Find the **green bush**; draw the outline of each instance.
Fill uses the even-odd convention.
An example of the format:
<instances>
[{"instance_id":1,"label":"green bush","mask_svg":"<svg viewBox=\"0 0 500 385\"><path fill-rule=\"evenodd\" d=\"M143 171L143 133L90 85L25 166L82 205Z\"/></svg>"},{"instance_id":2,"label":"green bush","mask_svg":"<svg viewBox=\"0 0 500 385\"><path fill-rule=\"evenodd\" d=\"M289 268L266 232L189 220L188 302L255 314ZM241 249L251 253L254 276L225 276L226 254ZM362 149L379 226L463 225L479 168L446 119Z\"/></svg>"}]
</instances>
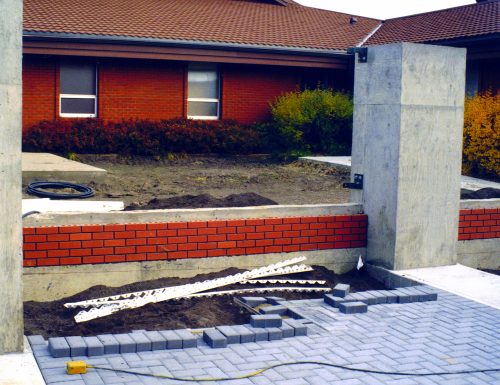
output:
<instances>
[{"instance_id":1,"label":"green bush","mask_svg":"<svg viewBox=\"0 0 500 385\"><path fill-rule=\"evenodd\" d=\"M310 151L324 153L331 155L349 155L351 145L353 104L349 95L328 89L307 90L287 93L277 98L271 106L271 112L275 126L268 130L268 134L274 139L277 145L288 151Z\"/></svg>"}]
</instances>

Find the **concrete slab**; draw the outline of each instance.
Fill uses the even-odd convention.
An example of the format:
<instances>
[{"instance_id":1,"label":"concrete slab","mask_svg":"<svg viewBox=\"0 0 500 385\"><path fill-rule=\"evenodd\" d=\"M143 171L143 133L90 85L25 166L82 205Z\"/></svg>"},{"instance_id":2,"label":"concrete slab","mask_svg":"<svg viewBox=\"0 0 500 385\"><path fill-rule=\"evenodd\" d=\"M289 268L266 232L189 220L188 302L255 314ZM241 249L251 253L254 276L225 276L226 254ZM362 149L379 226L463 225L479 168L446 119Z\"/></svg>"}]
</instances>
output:
<instances>
[{"instance_id":1,"label":"concrete slab","mask_svg":"<svg viewBox=\"0 0 500 385\"><path fill-rule=\"evenodd\" d=\"M78 162L74 161L49 153L22 153L22 178L23 184L27 184L33 181L49 180L56 181L54 180L81 183L87 183L93 181L101 181L105 178L107 171L103 169L98 168Z\"/></svg>"},{"instance_id":2,"label":"concrete slab","mask_svg":"<svg viewBox=\"0 0 500 385\"><path fill-rule=\"evenodd\" d=\"M24 342L25 349L23 353L19 353L0 355L0 385L45 385L45 382L36 362L29 344L25 337Z\"/></svg>"},{"instance_id":3,"label":"concrete slab","mask_svg":"<svg viewBox=\"0 0 500 385\"><path fill-rule=\"evenodd\" d=\"M484 272L458 264L455 265L395 271L392 271L396 274L435 287L495 308L500 310L500 276Z\"/></svg>"},{"instance_id":4,"label":"concrete slab","mask_svg":"<svg viewBox=\"0 0 500 385\"><path fill-rule=\"evenodd\" d=\"M351 156L309 156L298 158L304 162L319 163L323 164L342 170L346 171L350 171L351 167ZM493 188L500 189L500 183L480 179L462 175L461 178L461 188L474 191L485 188Z\"/></svg>"}]
</instances>

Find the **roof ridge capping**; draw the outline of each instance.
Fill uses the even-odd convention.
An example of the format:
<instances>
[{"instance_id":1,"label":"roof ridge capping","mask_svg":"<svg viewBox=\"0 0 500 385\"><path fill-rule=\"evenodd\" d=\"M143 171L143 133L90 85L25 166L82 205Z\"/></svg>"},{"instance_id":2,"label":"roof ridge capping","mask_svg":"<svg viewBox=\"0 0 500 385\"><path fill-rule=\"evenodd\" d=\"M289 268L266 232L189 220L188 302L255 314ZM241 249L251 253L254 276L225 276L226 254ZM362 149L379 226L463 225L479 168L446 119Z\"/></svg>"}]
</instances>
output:
<instances>
[{"instance_id":1,"label":"roof ridge capping","mask_svg":"<svg viewBox=\"0 0 500 385\"><path fill-rule=\"evenodd\" d=\"M286 6L290 3L294 2L290 0L243 0L245 1L249 1L267 3L274 3L279 5ZM240 0L235 0L238 1L242 1Z\"/></svg>"},{"instance_id":2,"label":"roof ridge capping","mask_svg":"<svg viewBox=\"0 0 500 385\"><path fill-rule=\"evenodd\" d=\"M402 16L391 18L383 20L383 22L384 22L403 19L422 15L442 12L449 11L461 8L475 7L479 7L488 5L494 3L500 3L500 0L485 0L479 1L475 0L478 2L469 4L458 6L447 8L439 9L431 11L424 12L418 13Z\"/></svg>"}]
</instances>

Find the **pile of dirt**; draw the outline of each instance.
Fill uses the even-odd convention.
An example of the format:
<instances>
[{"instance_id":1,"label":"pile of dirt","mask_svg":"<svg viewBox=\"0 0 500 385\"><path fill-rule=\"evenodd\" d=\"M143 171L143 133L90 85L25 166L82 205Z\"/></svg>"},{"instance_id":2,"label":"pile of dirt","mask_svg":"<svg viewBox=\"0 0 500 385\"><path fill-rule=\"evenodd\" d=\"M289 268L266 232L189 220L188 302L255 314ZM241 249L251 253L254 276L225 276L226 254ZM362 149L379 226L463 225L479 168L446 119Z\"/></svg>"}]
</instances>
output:
<instances>
[{"instance_id":1,"label":"pile of dirt","mask_svg":"<svg viewBox=\"0 0 500 385\"><path fill-rule=\"evenodd\" d=\"M194 195L188 195L166 198L153 198L148 203L144 204L133 203L125 207L125 211L140 210L173 209L171 208L209 208L232 207L264 206L269 205L276 205L279 203L254 193L242 193L240 194L232 194L223 198L216 198L208 194Z\"/></svg>"},{"instance_id":2,"label":"pile of dirt","mask_svg":"<svg viewBox=\"0 0 500 385\"><path fill-rule=\"evenodd\" d=\"M461 194L460 198L465 200L472 199L485 199L500 198L500 189L492 188L481 188L483 189L476 190L476 191L464 189L461 190Z\"/></svg>"},{"instance_id":3,"label":"pile of dirt","mask_svg":"<svg viewBox=\"0 0 500 385\"><path fill-rule=\"evenodd\" d=\"M52 302L24 302L25 335L42 335L46 338L54 336L87 335L93 335L105 333L122 333L137 329L158 330L211 327L219 325L230 325L247 323L249 315L234 303L232 296L226 296L207 298L188 299L151 304L137 309L127 310L102 318L79 324L75 323L73 316L81 309L65 309L64 303L93 299L99 297L190 283L227 276L243 271L233 268L216 273L206 274L187 279L173 278L166 278L150 281L141 282L119 287L96 286L73 296ZM363 273L355 270L345 274L339 275L323 267L314 266L314 271L301 273L282 278L320 280L326 280L326 284L332 288L338 283L346 283L351 285L351 291L375 290L385 288L382 284ZM275 292L270 295L283 297L289 299L321 298L323 294L319 293L303 293ZM224 286L224 290L241 289L249 286L239 285Z\"/></svg>"}]
</instances>

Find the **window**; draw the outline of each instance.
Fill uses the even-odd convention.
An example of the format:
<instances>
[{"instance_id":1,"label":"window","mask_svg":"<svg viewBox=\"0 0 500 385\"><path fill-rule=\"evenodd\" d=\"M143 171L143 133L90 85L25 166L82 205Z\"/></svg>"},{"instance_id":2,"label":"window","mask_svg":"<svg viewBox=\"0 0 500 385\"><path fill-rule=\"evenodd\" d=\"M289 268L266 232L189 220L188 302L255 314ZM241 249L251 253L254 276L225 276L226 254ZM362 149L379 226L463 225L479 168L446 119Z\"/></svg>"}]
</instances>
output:
<instances>
[{"instance_id":1,"label":"window","mask_svg":"<svg viewBox=\"0 0 500 385\"><path fill-rule=\"evenodd\" d=\"M93 63L68 63L62 62L60 66L60 117L97 117L97 88L96 65Z\"/></svg>"},{"instance_id":2,"label":"window","mask_svg":"<svg viewBox=\"0 0 500 385\"><path fill-rule=\"evenodd\" d=\"M214 120L219 119L219 74L216 66L212 65L196 64L189 65L188 78L188 118L193 119L199 119Z\"/></svg>"}]
</instances>

